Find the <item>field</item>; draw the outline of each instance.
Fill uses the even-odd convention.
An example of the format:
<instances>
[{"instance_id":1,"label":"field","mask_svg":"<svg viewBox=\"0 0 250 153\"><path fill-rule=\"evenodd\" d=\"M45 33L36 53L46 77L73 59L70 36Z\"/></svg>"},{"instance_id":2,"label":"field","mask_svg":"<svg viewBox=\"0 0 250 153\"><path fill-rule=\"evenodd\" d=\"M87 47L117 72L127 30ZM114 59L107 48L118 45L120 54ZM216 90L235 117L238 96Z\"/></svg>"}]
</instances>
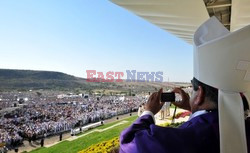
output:
<instances>
[{"instance_id":1,"label":"field","mask_svg":"<svg viewBox=\"0 0 250 153\"><path fill-rule=\"evenodd\" d=\"M95 144L104 141L109 140L120 135L120 132L131 124L137 117L138 116L133 116L128 118L111 123L103 125L103 126L90 130L84 133L81 134L84 136L79 135L78 134L79 138L71 141L67 140L65 140L51 147L47 148L44 147L31 151L31 153L75 153L82 150L87 148L93 144Z\"/></svg>"}]
</instances>

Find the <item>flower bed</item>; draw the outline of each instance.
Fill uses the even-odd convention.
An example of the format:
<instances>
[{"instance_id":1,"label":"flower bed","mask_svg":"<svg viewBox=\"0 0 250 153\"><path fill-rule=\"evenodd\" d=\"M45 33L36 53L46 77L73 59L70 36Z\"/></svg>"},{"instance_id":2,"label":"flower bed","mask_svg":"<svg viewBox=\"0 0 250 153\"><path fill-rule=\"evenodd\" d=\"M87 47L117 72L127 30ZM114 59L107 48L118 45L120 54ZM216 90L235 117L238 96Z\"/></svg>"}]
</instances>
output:
<instances>
[{"instance_id":1,"label":"flower bed","mask_svg":"<svg viewBox=\"0 0 250 153\"><path fill-rule=\"evenodd\" d=\"M119 149L119 139L120 138L116 137L112 139L107 141L104 141L100 143L93 145L92 145L86 149L83 150L77 153L109 153L116 152L114 151Z\"/></svg>"},{"instance_id":2,"label":"flower bed","mask_svg":"<svg viewBox=\"0 0 250 153\"><path fill-rule=\"evenodd\" d=\"M159 126L164 127L171 127L176 128L183 124L185 122L179 122L177 123L167 123L159 124Z\"/></svg>"},{"instance_id":3,"label":"flower bed","mask_svg":"<svg viewBox=\"0 0 250 153\"><path fill-rule=\"evenodd\" d=\"M175 119L177 119L181 117L183 118L187 116L190 116L191 112L189 111L184 111L186 112L181 112L176 114Z\"/></svg>"}]
</instances>

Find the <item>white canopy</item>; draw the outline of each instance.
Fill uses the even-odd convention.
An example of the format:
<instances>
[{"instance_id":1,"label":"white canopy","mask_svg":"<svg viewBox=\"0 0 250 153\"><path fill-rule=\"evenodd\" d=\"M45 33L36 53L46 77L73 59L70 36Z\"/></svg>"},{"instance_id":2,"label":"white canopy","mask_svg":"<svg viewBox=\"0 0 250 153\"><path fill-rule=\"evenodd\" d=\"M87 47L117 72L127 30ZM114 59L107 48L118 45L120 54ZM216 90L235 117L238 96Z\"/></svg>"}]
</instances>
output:
<instances>
[{"instance_id":1,"label":"white canopy","mask_svg":"<svg viewBox=\"0 0 250 153\"><path fill-rule=\"evenodd\" d=\"M250 0L203 0L141 0L110 0L114 3L129 10L139 16L143 18L161 28L173 34L187 42L192 44L193 35L197 28L211 16L216 15L221 21L226 26L230 26L230 30L231 32L250 24ZM227 18L228 15L228 21L223 18Z\"/></svg>"}]
</instances>

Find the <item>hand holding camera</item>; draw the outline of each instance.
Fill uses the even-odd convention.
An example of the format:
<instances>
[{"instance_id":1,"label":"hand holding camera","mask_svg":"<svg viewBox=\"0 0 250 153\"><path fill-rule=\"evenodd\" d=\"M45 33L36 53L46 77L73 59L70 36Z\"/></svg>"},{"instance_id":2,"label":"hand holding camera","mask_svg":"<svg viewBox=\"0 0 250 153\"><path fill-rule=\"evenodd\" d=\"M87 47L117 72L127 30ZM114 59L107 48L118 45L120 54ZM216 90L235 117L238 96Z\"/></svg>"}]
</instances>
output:
<instances>
[{"instance_id":1,"label":"hand holding camera","mask_svg":"<svg viewBox=\"0 0 250 153\"><path fill-rule=\"evenodd\" d=\"M179 94L180 94L181 98L181 101L177 101L177 102L175 101L171 103L178 107L183 109L191 111L190 102L189 104L190 99L189 94L185 92L185 91L180 88L174 88L174 90L172 92Z\"/></svg>"},{"instance_id":2,"label":"hand holding camera","mask_svg":"<svg viewBox=\"0 0 250 153\"><path fill-rule=\"evenodd\" d=\"M161 89L157 92L153 93L149 98L148 101L145 106L145 110L150 111L154 114L158 113L161 108L164 104L166 102L170 102L174 104L176 106L183 109L187 110L191 110L189 102L189 96L185 91L180 88L176 88L171 92L163 93L163 89ZM176 102L176 97L175 95L176 93L180 95L181 97L181 101Z\"/></svg>"},{"instance_id":3,"label":"hand holding camera","mask_svg":"<svg viewBox=\"0 0 250 153\"><path fill-rule=\"evenodd\" d=\"M163 105L164 103L165 102L161 102L161 95L163 91L163 89L158 90L160 91L154 93L149 97L148 101L145 105L145 110L147 111L151 111L154 115L159 112L159 111Z\"/></svg>"}]
</instances>

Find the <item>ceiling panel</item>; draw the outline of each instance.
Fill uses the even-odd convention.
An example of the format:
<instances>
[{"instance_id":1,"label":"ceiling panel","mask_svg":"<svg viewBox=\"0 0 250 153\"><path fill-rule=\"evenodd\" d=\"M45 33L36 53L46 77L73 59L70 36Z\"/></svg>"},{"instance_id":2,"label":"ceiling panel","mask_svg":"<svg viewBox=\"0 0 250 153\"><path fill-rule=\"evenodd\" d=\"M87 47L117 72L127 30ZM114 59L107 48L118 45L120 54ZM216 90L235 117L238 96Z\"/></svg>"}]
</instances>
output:
<instances>
[{"instance_id":1,"label":"ceiling panel","mask_svg":"<svg viewBox=\"0 0 250 153\"><path fill-rule=\"evenodd\" d=\"M232 4L231 19L231 31L234 31L239 29L245 26L250 24L250 0L232 0Z\"/></svg>"}]
</instances>

